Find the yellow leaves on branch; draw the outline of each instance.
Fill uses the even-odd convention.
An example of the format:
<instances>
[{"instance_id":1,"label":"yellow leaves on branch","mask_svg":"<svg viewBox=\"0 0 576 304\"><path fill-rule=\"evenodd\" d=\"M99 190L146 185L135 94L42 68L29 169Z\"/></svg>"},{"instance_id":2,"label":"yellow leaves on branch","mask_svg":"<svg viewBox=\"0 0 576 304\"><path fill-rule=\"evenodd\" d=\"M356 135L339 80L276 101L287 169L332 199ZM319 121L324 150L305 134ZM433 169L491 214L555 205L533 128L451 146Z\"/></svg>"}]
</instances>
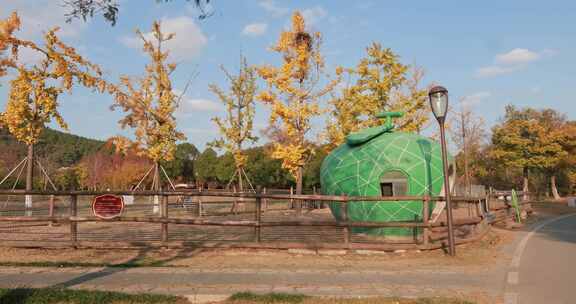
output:
<instances>
[{"instance_id":1,"label":"yellow leaves on branch","mask_svg":"<svg viewBox=\"0 0 576 304\"><path fill-rule=\"evenodd\" d=\"M321 34L317 32L313 33L307 32L303 16L299 12L295 12L292 17L291 29L281 33L279 41L271 49L281 55L283 60L280 67L264 66L258 67L258 74L266 81L267 89L261 92L257 98L271 108L270 125L278 131L280 136L284 141L275 144L272 156L283 161L282 166L287 169L296 177L300 168L305 164L311 152L310 144L306 140L306 135L311 128L311 118L322 114L318 104L319 99L329 93L339 80L330 81L324 88L317 89L324 69L324 62L320 52Z\"/></svg>"},{"instance_id":2,"label":"yellow leaves on branch","mask_svg":"<svg viewBox=\"0 0 576 304\"><path fill-rule=\"evenodd\" d=\"M226 118L223 119L218 117L212 119L218 126L221 138L208 144L209 146L220 149L224 149L228 152L233 154L236 167L241 169L246 164L247 158L242 150L242 146L245 141L255 142L258 139L252 134L253 126L253 120L255 111L254 104L254 98L257 90L255 69L248 65L245 58L241 56L240 70L238 75L232 75L222 67L222 69L226 76L230 84L230 92L225 92L214 84L210 84L210 90L225 104L227 113Z\"/></svg>"},{"instance_id":3,"label":"yellow leaves on branch","mask_svg":"<svg viewBox=\"0 0 576 304\"><path fill-rule=\"evenodd\" d=\"M11 87L8 100L5 111L1 117L2 121L12 135L20 141L29 144L35 144L46 124L48 124L53 117L62 128L67 129L67 126L57 109L58 106L57 99L63 89L52 87L47 87L46 79L36 73L30 72L25 69L18 69L19 74L15 79L11 81Z\"/></svg>"},{"instance_id":4,"label":"yellow leaves on branch","mask_svg":"<svg viewBox=\"0 0 576 304\"><path fill-rule=\"evenodd\" d=\"M4 20L0 20L0 77L4 76L6 72L9 67L15 67L16 65L15 61L17 57L19 43L17 39L13 37L13 33L20 28L20 20L17 14L14 11L8 18ZM7 51L9 54L5 55Z\"/></svg>"},{"instance_id":5,"label":"yellow leaves on branch","mask_svg":"<svg viewBox=\"0 0 576 304\"><path fill-rule=\"evenodd\" d=\"M134 146L140 155L144 155L155 162L173 160L176 147L176 141L185 139L185 135L176 129L176 121L174 114L177 107L178 99L173 91L170 76L177 66L166 62L169 52L162 49L163 44L174 37L174 34L162 34L160 22L154 22L152 29L152 35L153 39L149 40L138 30L137 33L143 42L143 50L150 58L150 63L145 66L145 73L143 77L136 79L132 79L126 76L121 77L119 84L107 86L108 92L114 95L115 101L113 108L119 107L128 114L119 122L122 128L130 127L134 129L135 143L129 143L126 138L116 137L116 144L120 151L129 145Z\"/></svg>"},{"instance_id":6,"label":"yellow leaves on branch","mask_svg":"<svg viewBox=\"0 0 576 304\"><path fill-rule=\"evenodd\" d=\"M310 149L307 145L290 144L274 143L274 149L271 156L276 159L282 159L282 168L288 170L295 176L297 175L297 169L304 166L310 154Z\"/></svg>"},{"instance_id":7,"label":"yellow leaves on branch","mask_svg":"<svg viewBox=\"0 0 576 304\"><path fill-rule=\"evenodd\" d=\"M330 102L332 106L331 117L327 125L326 136L332 148L344 142L344 138L350 133L366 128L381 125L381 120L376 118L376 114L385 111L401 111L405 113L403 119L396 123L399 129L410 132L419 132L428 119L428 112L426 108L427 91L419 86L423 75L422 69L415 67L411 68L399 62L398 56L389 49L385 49L379 43L374 43L365 50L367 50L367 57L362 59L355 68L343 69L346 76L346 82L339 96L334 96Z\"/></svg>"},{"instance_id":8,"label":"yellow leaves on branch","mask_svg":"<svg viewBox=\"0 0 576 304\"><path fill-rule=\"evenodd\" d=\"M57 36L58 27L48 31L44 36L44 45L40 46L30 41L21 40L13 36L13 32L19 27L19 19L15 13L10 18L0 23L0 52L10 46L12 50L12 56L0 66L0 73L5 72L5 68L14 68L17 72L17 76L10 83L9 97L6 106L5 112L0 114L0 120L16 138L16 139L29 145L36 143L45 125L54 119L60 127L67 129L67 125L58 111L58 97L65 92L70 92L75 84L104 91L106 83L101 77L101 71L98 66L86 60L71 47L63 43ZM28 48L40 54L42 59L36 64L25 64L17 62L17 52L20 47Z\"/></svg>"}]
</instances>

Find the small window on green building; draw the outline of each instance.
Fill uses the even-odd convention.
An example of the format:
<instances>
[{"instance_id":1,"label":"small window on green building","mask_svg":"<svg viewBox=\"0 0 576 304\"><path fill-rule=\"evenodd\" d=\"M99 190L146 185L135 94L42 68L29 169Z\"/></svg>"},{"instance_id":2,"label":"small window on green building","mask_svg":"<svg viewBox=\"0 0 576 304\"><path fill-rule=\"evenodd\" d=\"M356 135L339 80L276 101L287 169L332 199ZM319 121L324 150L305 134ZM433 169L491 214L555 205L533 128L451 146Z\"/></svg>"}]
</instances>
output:
<instances>
[{"instance_id":1,"label":"small window on green building","mask_svg":"<svg viewBox=\"0 0 576 304\"><path fill-rule=\"evenodd\" d=\"M393 187L393 183L382 183L380 184L381 188L381 196L394 196Z\"/></svg>"},{"instance_id":2,"label":"small window on green building","mask_svg":"<svg viewBox=\"0 0 576 304\"><path fill-rule=\"evenodd\" d=\"M383 196L403 196L407 194L408 190L408 180L405 174L399 171L391 171L386 173L382 176L380 180L381 194Z\"/></svg>"}]
</instances>

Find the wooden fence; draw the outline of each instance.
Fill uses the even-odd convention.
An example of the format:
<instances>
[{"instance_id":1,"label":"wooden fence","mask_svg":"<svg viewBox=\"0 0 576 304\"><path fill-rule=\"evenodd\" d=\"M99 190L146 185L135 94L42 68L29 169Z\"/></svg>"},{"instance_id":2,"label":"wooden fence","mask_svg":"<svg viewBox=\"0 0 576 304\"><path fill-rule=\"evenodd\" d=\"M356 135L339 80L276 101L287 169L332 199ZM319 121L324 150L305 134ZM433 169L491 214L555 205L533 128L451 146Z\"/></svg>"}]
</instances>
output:
<instances>
[{"instance_id":1,"label":"wooden fence","mask_svg":"<svg viewBox=\"0 0 576 304\"><path fill-rule=\"evenodd\" d=\"M104 192L80 191L43 192L37 191L0 191L0 195L21 198L27 194L46 198L37 203L46 206L24 215L17 212L29 212L25 209L0 209L0 236L3 240L2 245L21 247L45 247L50 246L82 248L88 247L105 248L157 247L172 248L188 247L209 248L219 247L228 248L256 248L285 249L289 248L379 250L417 249L424 250L443 248L447 247L447 224L444 214L434 222L430 217L430 203L444 201L443 197L418 196L379 197L357 197L318 195L299 195L279 194L184 191L166 192L141 191L137 192L117 191ZM507 219L514 215L509 204L493 200L489 197L453 197L456 206L454 224L456 232L456 244L471 242L484 236L491 223ZM348 220L348 205L355 202L378 203L390 203L396 201L423 201L421 220L389 222L359 222ZM148 211L132 215L130 211L115 219L107 220L95 217L83 208L83 214L79 214L79 198L89 198L103 194L126 195L146 198L159 197L158 213L149 215L150 204L138 204L138 208ZM203 217L202 212L182 213L182 198L202 199L204 205L229 203L238 200L251 207L241 214L221 214ZM338 221L327 212L312 216L301 216L286 209L263 209L264 201L270 206L273 202L290 204L294 200L304 202L318 202L339 206L342 218ZM353 228L407 228L415 231L413 238L403 240L367 237L353 232ZM149 227L158 228L138 241L135 236L139 231L144 231ZM110 236L102 239L90 238L90 234ZM79 225L91 223L89 227L80 232ZM124 228L116 224L137 225ZM209 227L225 229L215 232ZM39 225L22 225L33 223ZM234 234L233 238L225 237Z\"/></svg>"}]
</instances>

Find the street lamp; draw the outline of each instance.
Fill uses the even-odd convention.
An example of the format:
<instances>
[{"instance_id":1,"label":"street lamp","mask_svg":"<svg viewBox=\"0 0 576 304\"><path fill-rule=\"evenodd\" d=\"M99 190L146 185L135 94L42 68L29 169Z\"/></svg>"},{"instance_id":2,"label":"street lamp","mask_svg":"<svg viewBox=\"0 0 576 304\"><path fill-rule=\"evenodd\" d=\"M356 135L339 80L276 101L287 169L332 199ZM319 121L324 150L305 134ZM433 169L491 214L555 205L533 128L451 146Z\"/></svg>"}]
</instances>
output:
<instances>
[{"instance_id":1,"label":"street lamp","mask_svg":"<svg viewBox=\"0 0 576 304\"><path fill-rule=\"evenodd\" d=\"M453 227L453 221L451 201L450 192L448 163L447 160L447 154L445 134L445 118L447 114L448 106L448 93L447 89L441 86L435 86L429 90L429 100L433 113L439 124L440 128L442 155L443 164L444 188L446 206L448 229L449 255L455 256L455 243Z\"/></svg>"}]
</instances>

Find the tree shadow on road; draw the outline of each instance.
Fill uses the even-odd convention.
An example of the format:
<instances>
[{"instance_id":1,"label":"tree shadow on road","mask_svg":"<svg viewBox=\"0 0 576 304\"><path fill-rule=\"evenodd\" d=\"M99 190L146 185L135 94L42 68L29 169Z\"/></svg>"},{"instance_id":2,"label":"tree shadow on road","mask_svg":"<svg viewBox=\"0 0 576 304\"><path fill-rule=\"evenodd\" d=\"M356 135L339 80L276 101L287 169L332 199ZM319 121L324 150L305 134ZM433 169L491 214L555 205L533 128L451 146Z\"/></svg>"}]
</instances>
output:
<instances>
[{"instance_id":1,"label":"tree shadow on road","mask_svg":"<svg viewBox=\"0 0 576 304\"><path fill-rule=\"evenodd\" d=\"M51 288L68 288L76 286L105 277L119 273L135 267L155 267L167 265L171 262L183 258L188 258L200 252L199 248L189 247L181 249L172 257L149 263L142 262L148 258L150 253L153 251L163 250L158 248L144 247L148 244L139 242L137 243L131 243L132 246L141 247L138 251L137 255L125 262L106 266L101 270L84 274L67 281L52 285Z\"/></svg>"}]
</instances>

